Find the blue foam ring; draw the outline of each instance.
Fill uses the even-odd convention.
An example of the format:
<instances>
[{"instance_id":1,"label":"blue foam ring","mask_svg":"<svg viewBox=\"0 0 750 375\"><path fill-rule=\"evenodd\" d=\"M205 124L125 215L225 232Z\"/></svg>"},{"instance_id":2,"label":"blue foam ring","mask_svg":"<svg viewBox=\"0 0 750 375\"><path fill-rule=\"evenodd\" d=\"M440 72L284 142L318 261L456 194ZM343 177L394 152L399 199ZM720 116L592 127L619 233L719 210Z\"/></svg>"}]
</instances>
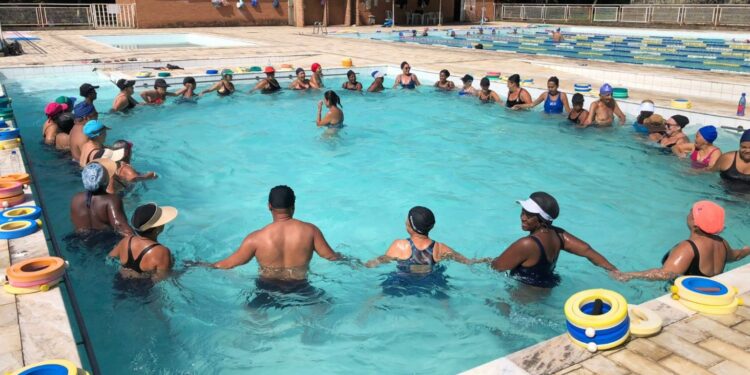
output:
<instances>
[{"instance_id":1,"label":"blue foam ring","mask_svg":"<svg viewBox=\"0 0 750 375\"><path fill-rule=\"evenodd\" d=\"M682 285L689 290L693 292L702 294L707 295L714 295L712 296L728 294L728 290L725 285L710 279L699 278L695 277L687 277L682 280ZM697 290L697 288L717 288L720 290L717 292L708 292Z\"/></svg>"},{"instance_id":2,"label":"blue foam ring","mask_svg":"<svg viewBox=\"0 0 750 375\"><path fill-rule=\"evenodd\" d=\"M6 140L15 139L19 137L20 135L20 131L16 128L3 128L1 129L0 130L0 140Z\"/></svg>"},{"instance_id":3,"label":"blue foam ring","mask_svg":"<svg viewBox=\"0 0 750 375\"><path fill-rule=\"evenodd\" d=\"M593 342L599 345L604 345L618 341L623 337L628 334L630 326L629 318L627 316L621 323L614 327L602 330L596 330L595 336L592 338L586 336L585 329L573 325L569 322L566 322L568 332L575 340L585 343Z\"/></svg>"},{"instance_id":4,"label":"blue foam ring","mask_svg":"<svg viewBox=\"0 0 750 375\"><path fill-rule=\"evenodd\" d=\"M577 89L591 89L591 84L579 84L577 83L573 86Z\"/></svg>"},{"instance_id":5,"label":"blue foam ring","mask_svg":"<svg viewBox=\"0 0 750 375\"><path fill-rule=\"evenodd\" d=\"M76 375L70 373L66 367L61 365L55 364L42 364L44 365L35 366L24 371L18 375L42 375L40 374L49 375Z\"/></svg>"},{"instance_id":6,"label":"blue foam ring","mask_svg":"<svg viewBox=\"0 0 750 375\"><path fill-rule=\"evenodd\" d=\"M38 224L33 220L15 220L0 225L4 225L8 223L28 223L29 225L23 228L15 230L9 231L0 231L0 239L5 239L7 240L19 238L35 233L39 228Z\"/></svg>"},{"instance_id":7,"label":"blue foam ring","mask_svg":"<svg viewBox=\"0 0 750 375\"><path fill-rule=\"evenodd\" d=\"M208 69L210 70L206 70L206 74L211 75L213 75L218 74L218 70L214 69Z\"/></svg>"},{"instance_id":8,"label":"blue foam ring","mask_svg":"<svg viewBox=\"0 0 750 375\"><path fill-rule=\"evenodd\" d=\"M14 221L23 220L35 221L41 217L42 211L41 207L35 206L14 206L16 207L9 208L1 212L0 213L0 222ZM23 209L26 208L31 208L33 211L29 214L10 217L6 216L8 212L19 209Z\"/></svg>"}]
</instances>

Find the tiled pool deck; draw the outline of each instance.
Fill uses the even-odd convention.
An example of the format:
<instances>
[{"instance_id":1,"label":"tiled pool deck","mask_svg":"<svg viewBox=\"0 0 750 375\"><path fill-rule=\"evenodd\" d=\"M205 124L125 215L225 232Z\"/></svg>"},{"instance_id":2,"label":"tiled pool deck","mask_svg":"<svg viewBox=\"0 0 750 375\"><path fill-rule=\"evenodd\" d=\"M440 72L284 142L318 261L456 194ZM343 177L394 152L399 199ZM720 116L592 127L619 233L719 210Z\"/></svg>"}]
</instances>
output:
<instances>
[{"instance_id":1,"label":"tiled pool deck","mask_svg":"<svg viewBox=\"0 0 750 375\"><path fill-rule=\"evenodd\" d=\"M547 77L554 75L560 78L563 90L572 92L573 83L584 82L597 86L605 81L630 88L632 108L642 99L650 98L664 108L677 96L693 100L695 114L708 113L723 116L723 120L747 126L747 122L733 117L739 92L750 92L750 75L709 73L662 68L593 62L540 56L535 57L519 54L318 36L311 35L311 30L287 27L254 27L250 28L201 28L188 31L229 37L254 42L257 46L210 49L175 49L136 51L122 51L85 39L84 35L186 32L186 29L92 31L88 30L34 31L42 40L35 42L46 52L0 58L0 67L6 75L14 74L18 77L45 73L43 66L54 66L54 72L79 70L84 67L135 72L145 66L164 65L167 61L188 66L208 66L205 60L214 60L223 67L288 63L297 66L307 66L316 61L326 67L340 67L342 58L351 57L356 66L396 64L406 59L416 68L432 72L447 68L457 77L467 72L481 78L485 71L518 72L525 78L534 78L536 88L544 89ZM660 335L650 338L632 340L622 348L594 355L570 343L565 336L557 337L468 371L468 374L623 374L635 373L656 374L750 374L750 307L740 307L736 314L720 317L697 316L666 296L643 304L659 312L668 324ZM14 297L0 291L0 373L50 358L64 358L80 364L78 341L73 334L60 287L49 292ZM0 273L10 264L31 257L49 255L48 246L43 231L12 241L0 240ZM718 278L735 286L750 300L750 265L745 265ZM374 32L378 27L328 29L340 32ZM7 163L6 150L0 152L0 163ZM122 63L120 60L135 58L137 62ZM99 59L103 63L91 64L91 59Z\"/></svg>"}]
</instances>

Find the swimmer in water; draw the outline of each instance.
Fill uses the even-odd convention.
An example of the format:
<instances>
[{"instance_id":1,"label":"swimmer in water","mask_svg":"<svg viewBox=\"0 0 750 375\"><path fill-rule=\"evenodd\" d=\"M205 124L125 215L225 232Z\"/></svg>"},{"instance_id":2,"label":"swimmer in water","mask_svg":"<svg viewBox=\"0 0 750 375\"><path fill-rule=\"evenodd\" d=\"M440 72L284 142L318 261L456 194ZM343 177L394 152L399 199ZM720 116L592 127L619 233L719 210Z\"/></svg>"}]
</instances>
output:
<instances>
[{"instance_id":1,"label":"swimmer in water","mask_svg":"<svg viewBox=\"0 0 750 375\"><path fill-rule=\"evenodd\" d=\"M131 80L119 79L116 84L120 91L115 98L112 105L111 112L123 112L131 109L136 107L139 103L133 98L135 81Z\"/></svg>"},{"instance_id":2,"label":"swimmer in water","mask_svg":"<svg viewBox=\"0 0 750 375\"><path fill-rule=\"evenodd\" d=\"M76 232L83 233L95 230L111 230L116 231L125 236L132 235L132 230L127 223L127 218L124 213L122 199L119 195L107 193L107 188L115 173L116 168L115 163L110 160L103 159L94 161L86 166L81 173L82 180L85 191L75 194L71 201L70 216Z\"/></svg>"},{"instance_id":3,"label":"swimmer in water","mask_svg":"<svg viewBox=\"0 0 750 375\"><path fill-rule=\"evenodd\" d=\"M71 129L69 139L69 147L73 161L78 161L81 156L81 148L89 139L83 132L84 125L89 121L98 119L98 113L94 105L87 101L81 101L74 106L74 125Z\"/></svg>"},{"instance_id":4,"label":"swimmer in water","mask_svg":"<svg viewBox=\"0 0 750 375\"><path fill-rule=\"evenodd\" d=\"M535 192L530 195L529 199L516 202L521 205L521 226L523 230L529 232L528 236L523 237L513 243L499 256L491 262L491 266L494 270L502 272L509 271L510 276L525 284L540 288L552 288L559 284L561 278L555 271L556 263L563 250L575 255L584 257L597 266L609 271L618 270L607 259L588 244L561 228L557 227L552 224L559 214L559 206L555 198L544 192Z\"/></svg>"},{"instance_id":5,"label":"swimmer in water","mask_svg":"<svg viewBox=\"0 0 750 375\"><path fill-rule=\"evenodd\" d=\"M368 88L367 92L381 92L385 89L383 84L384 80L385 72L377 70L371 73L371 75L374 79L373 83Z\"/></svg>"},{"instance_id":6,"label":"swimmer in water","mask_svg":"<svg viewBox=\"0 0 750 375\"><path fill-rule=\"evenodd\" d=\"M584 128L593 125L599 127L605 127L612 126L615 116L618 117L620 125L624 125L626 118L624 114L619 107L616 101L612 96L613 90L611 86L605 83L600 89L600 99L592 103L590 107L589 114L586 120L580 127Z\"/></svg>"},{"instance_id":7,"label":"swimmer in water","mask_svg":"<svg viewBox=\"0 0 750 375\"><path fill-rule=\"evenodd\" d=\"M256 257L259 265L259 277L256 281L256 300L263 293L267 294L280 293L284 294L293 293L306 294L312 287L308 282L307 277L309 266L313 253L329 261L347 261L347 259L330 247L319 228L315 225L292 218L295 212L295 194L290 187L282 185L271 188L267 206L272 216L272 223L246 236L236 251L225 259L214 263L196 262L185 262L186 266L207 266L219 269L230 269L247 263Z\"/></svg>"},{"instance_id":8,"label":"swimmer in water","mask_svg":"<svg viewBox=\"0 0 750 375\"><path fill-rule=\"evenodd\" d=\"M144 274L150 276L153 281L161 280L167 276L173 265L173 259L170 249L158 242L158 236L164 231L164 226L176 218L178 214L177 208L166 206L159 206L154 203L148 203L137 207L130 219L134 229L134 235L123 237L118 244L109 252L108 256L119 260L122 268L120 273L126 277L140 277Z\"/></svg>"},{"instance_id":9,"label":"swimmer in water","mask_svg":"<svg viewBox=\"0 0 750 375\"><path fill-rule=\"evenodd\" d=\"M80 167L83 168L93 160L96 159L95 155L104 148L104 143L106 140L107 132L110 128L106 127L98 120L90 120L83 126L83 133L88 139L81 147L81 156L79 162Z\"/></svg>"},{"instance_id":10,"label":"swimmer in water","mask_svg":"<svg viewBox=\"0 0 750 375\"><path fill-rule=\"evenodd\" d=\"M508 95L505 103L507 108L515 109L514 107L518 105L531 104L532 100L531 96L528 91L520 86L520 75L514 74L508 77L507 83L508 91Z\"/></svg>"},{"instance_id":11,"label":"swimmer in water","mask_svg":"<svg viewBox=\"0 0 750 375\"><path fill-rule=\"evenodd\" d=\"M460 96L473 96L478 94L478 91L472 86L474 78L471 75L467 74L461 78L463 85L459 93Z\"/></svg>"},{"instance_id":12,"label":"swimmer in water","mask_svg":"<svg viewBox=\"0 0 750 375\"><path fill-rule=\"evenodd\" d=\"M295 72L296 78L289 86L290 89L297 90L308 90L312 88L310 80L306 78L306 71L302 68L297 68Z\"/></svg>"},{"instance_id":13,"label":"swimmer in water","mask_svg":"<svg viewBox=\"0 0 750 375\"><path fill-rule=\"evenodd\" d=\"M640 110L635 122L633 123L633 127L636 132L646 134L650 133L650 128L646 127L644 123L647 118L654 114L655 109L653 101L647 99L642 101L640 106ZM661 129L658 131L662 131L665 129Z\"/></svg>"},{"instance_id":14,"label":"swimmer in water","mask_svg":"<svg viewBox=\"0 0 750 375\"><path fill-rule=\"evenodd\" d=\"M43 133L44 143L47 145L52 145L56 144L57 135L60 133L60 128L56 119L61 114L67 111L68 107L67 104L62 104L54 102L48 104L45 108L45 115L48 117L43 126Z\"/></svg>"},{"instance_id":15,"label":"swimmer in water","mask_svg":"<svg viewBox=\"0 0 750 375\"><path fill-rule=\"evenodd\" d=\"M209 88L204 90L200 93L200 97L207 93L215 91L217 92L218 96L228 96L234 93L235 87L233 83L232 84L233 74L228 70L224 70L222 73L222 77L220 81L216 83Z\"/></svg>"},{"instance_id":16,"label":"swimmer in water","mask_svg":"<svg viewBox=\"0 0 750 375\"><path fill-rule=\"evenodd\" d=\"M499 95L494 91L490 89L490 81L488 77L483 77L480 81L480 86L481 90L476 94L479 100L483 103L496 103L502 106L502 101Z\"/></svg>"},{"instance_id":17,"label":"swimmer in water","mask_svg":"<svg viewBox=\"0 0 750 375\"><path fill-rule=\"evenodd\" d=\"M163 79L160 78L155 80L154 85L153 84L154 89L145 91L140 94L141 98L143 99L145 104L154 105L159 105L164 104L167 96L178 96L172 92L168 92L167 89L170 85Z\"/></svg>"},{"instance_id":18,"label":"swimmer in water","mask_svg":"<svg viewBox=\"0 0 750 375\"><path fill-rule=\"evenodd\" d=\"M362 91L362 84L357 81L356 73L352 70L349 70L346 75L347 75L347 81L342 84L342 89L353 91Z\"/></svg>"},{"instance_id":19,"label":"swimmer in water","mask_svg":"<svg viewBox=\"0 0 750 375\"><path fill-rule=\"evenodd\" d=\"M396 78L393 87L394 88L400 87L404 89L414 89L421 84L418 79L416 75L410 72L411 68L408 62L404 61L401 64L402 73L396 76Z\"/></svg>"},{"instance_id":20,"label":"swimmer in water","mask_svg":"<svg viewBox=\"0 0 750 375\"><path fill-rule=\"evenodd\" d=\"M750 247L746 246L738 250L732 249L727 241L718 235L724 230L725 218L724 208L713 202L705 200L696 202L692 207L687 217L687 225L690 231L689 238L679 243L664 255L661 267L639 272L624 272L614 271L610 275L619 281L627 281L631 279L656 280L673 280L681 275L711 277L723 273L727 263L741 260L750 254Z\"/></svg>"},{"instance_id":21,"label":"swimmer in water","mask_svg":"<svg viewBox=\"0 0 750 375\"><path fill-rule=\"evenodd\" d=\"M558 43L563 41L564 39L563 34L562 36L561 29L559 28L555 29L557 30L552 31L552 39L554 43Z\"/></svg>"},{"instance_id":22,"label":"swimmer in water","mask_svg":"<svg viewBox=\"0 0 750 375\"><path fill-rule=\"evenodd\" d=\"M316 123L319 128L324 126L330 129L338 129L343 126L344 118L344 114L340 107L341 103L339 96L333 90L327 90L324 95L324 99L319 101L318 104L317 118ZM322 114L322 108L325 104L328 110L325 116L321 118Z\"/></svg>"},{"instance_id":23,"label":"swimmer in water","mask_svg":"<svg viewBox=\"0 0 750 375\"><path fill-rule=\"evenodd\" d=\"M312 77L310 81L311 88L321 89L325 87L322 80L323 74L321 65L318 63L314 63L311 65Z\"/></svg>"},{"instance_id":24,"label":"swimmer in water","mask_svg":"<svg viewBox=\"0 0 750 375\"><path fill-rule=\"evenodd\" d=\"M264 70L265 75L266 73L266 78L262 79L250 92L260 90L262 94L271 94L280 91L281 87L279 83L275 78L275 69L271 66L267 66Z\"/></svg>"},{"instance_id":25,"label":"swimmer in water","mask_svg":"<svg viewBox=\"0 0 750 375\"><path fill-rule=\"evenodd\" d=\"M689 155L691 162L691 168L699 170L710 170L716 163L722 154L720 149L712 144L718 136L718 132L716 127L708 125L700 128L696 134L694 143L687 142L675 146L671 149L676 155L682 158Z\"/></svg>"},{"instance_id":26,"label":"swimmer in water","mask_svg":"<svg viewBox=\"0 0 750 375\"><path fill-rule=\"evenodd\" d=\"M665 121L661 115L653 114L643 122L645 126L650 129L664 129L660 132L654 132L649 135L649 139L655 141L662 147L670 149L678 145L689 142L688 136L683 132L683 128L689 124L689 119L682 115L675 115Z\"/></svg>"},{"instance_id":27,"label":"swimmer in water","mask_svg":"<svg viewBox=\"0 0 750 375\"><path fill-rule=\"evenodd\" d=\"M175 96L181 96L186 99L192 98L197 95L195 92L197 85L195 79L192 77L185 77L183 80L183 87L175 92Z\"/></svg>"},{"instance_id":28,"label":"swimmer in water","mask_svg":"<svg viewBox=\"0 0 750 375\"><path fill-rule=\"evenodd\" d=\"M527 103L514 105L512 109L528 109L536 106L544 102L544 113L551 114L560 114L570 112L570 107L568 103L567 95L563 92L558 91L559 85L559 81L557 77L554 76L549 78L547 83L548 91L541 93L537 99L531 103Z\"/></svg>"},{"instance_id":29,"label":"swimmer in water","mask_svg":"<svg viewBox=\"0 0 750 375\"><path fill-rule=\"evenodd\" d=\"M584 103L585 99L581 93L575 93L572 98L572 107L567 117L569 121L579 126L588 116L588 111L584 109Z\"/></svg>"},{"instance_id":30,"label":"swimmer in water","mask_svg":"<svg viewBox=\"0 0 750 375\"><path fill-rule=\"evenodd\" d=\"M439 74L439 80L433 86L440 91L450 91L455 89L455 84L451 81L448 80L450 73L447 69L442 69Z\"/></svg>"},{"instance_id":31,"label":"swimmer in water","mask_svg":"<svg viewBox=\"0 0 750 375\"><path fill-rule=\"evenodd\" d=\"M745 130L740 139L738 151L725 152L714 165L712 169L719 172L722 179L725 183L729 184L732 190L741 191L750 191L750 130Z\"/></svg>"},{"instance_id":32,"label":"swimmer in water","mask_svg":"<svg viewBox=\"0 0 750 375\"><path fill-rule=\"evenodd\" d=\"M439 289L446 289L447 281L443 274L444 267L438 264L450 260L467 265L490 262L490 258L476 259L470 259L462 255L443 243L437 242L430 237L429 233L435 225L435 218L433 212L425 207L417 206L410 209L405 222L405 228L408 235L408 239L398 239L392 242L385 254L367 262L364 266L371 268L393 261L397 262L397 271L389 275L387 279L382 283L384 293L393 296L428 294L444 298L448 297Z\"/></svg>"}]
</instances>

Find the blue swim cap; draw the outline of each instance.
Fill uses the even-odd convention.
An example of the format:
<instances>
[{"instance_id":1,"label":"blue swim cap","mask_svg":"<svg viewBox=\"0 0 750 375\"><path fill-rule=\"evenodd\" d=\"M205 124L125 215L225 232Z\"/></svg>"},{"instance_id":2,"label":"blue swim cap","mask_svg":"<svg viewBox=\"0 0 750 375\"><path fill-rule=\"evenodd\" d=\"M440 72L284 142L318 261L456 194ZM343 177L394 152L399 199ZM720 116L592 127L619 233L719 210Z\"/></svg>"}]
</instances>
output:
<instances>
[{"instance_id":1,"label":"blue swim cap","mask_svg":"<svg viewBox=\"0 0 750 375\"><path fill-rule=\"evenodd\" d=\"M750 142L750 129L746 130L745 130L742 135L740 141L740 143L746 142Z\"/></svg>"},{"instance_id":2,"label":"blue swim cap","mask_svg":"<svg viewBox=\"0 0 750 375\"><path fill-rule=\"evenodd\" d=\"M608 95L612 94L613 90L612 86L607 83L604 83L606 84L602 85L599 91L600 95Z\"/></svg>"},{"instance_id":3,"label":"blue swim cap","mask_svg":"<svg viewBox=\"0 0 750 375\"><path fill-rule=\"evenodd\" d=\"M98 120L90 120L84 125L83 129L83 133L89 138L94 138L100 135L104 129L110 129L105 126Z\"/></svg>"},{"instance_id":4,"label":"blue swim cap","mask_svg":"<svg viewBox=\"0 0 750 375\"><path fill-rule=\"evenodd\" d=\"M85 166L81 173L83 185L85 190L91 192L95 192L108 184L108 177L105 170L103 166L98 163L94 162L89 164Z\"/></svg>"},{"instance_id":5,"label":"blue swim cap","mask_svg":"<svg viewBox=\"0 0 750 375\"><path fill-rule=\"evenodd\" d=\"M705 126L700 128L698 131L705 140L709 143L713 143L716 139L718 136L717 128L709 125L710 126Z\"/></svg>"},{"instance_id":6,"label":"blue swim cap","mask_svg":"<svg viewBox=\"0 0 750 375\"><path fill-rule=\"evenodd\" d=\"M96 110L93 104L89 104L88 102L84 101L81 102L76 104L74 108L74 116L76 119L80 119L85 117L91 114L96 111Z\"/></svg>"}]
</instances>

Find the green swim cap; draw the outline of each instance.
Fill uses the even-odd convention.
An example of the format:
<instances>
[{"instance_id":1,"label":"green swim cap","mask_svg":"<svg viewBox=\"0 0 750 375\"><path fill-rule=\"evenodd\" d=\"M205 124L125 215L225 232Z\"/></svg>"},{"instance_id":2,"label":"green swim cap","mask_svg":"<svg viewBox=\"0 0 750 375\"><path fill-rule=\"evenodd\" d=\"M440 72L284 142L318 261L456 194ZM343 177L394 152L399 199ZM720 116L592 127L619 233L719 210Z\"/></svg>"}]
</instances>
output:
<instances>
[{"instance_id":1,"label":"green swim cap","mask_svg":"<svg viewBox=\"0 0 750 375\"><path fill-rule=\"evenodd\" d=\"M222 76L227 75L231 75L229 76L233 75L233 71L230 69L225 69L223 70L222 71Z\"/></svg>"},{"instance_id":2,"label":"green swim cap","mask_svg":"<svg viewBox=\"0 0 750 375\"><path fill-rule=\"evenodd\" d=\"M55 99L55 102L61 104L67 104L68 102L68 97L63 95L64 96L60 96Z\"/></svg>"}]
</instances>

